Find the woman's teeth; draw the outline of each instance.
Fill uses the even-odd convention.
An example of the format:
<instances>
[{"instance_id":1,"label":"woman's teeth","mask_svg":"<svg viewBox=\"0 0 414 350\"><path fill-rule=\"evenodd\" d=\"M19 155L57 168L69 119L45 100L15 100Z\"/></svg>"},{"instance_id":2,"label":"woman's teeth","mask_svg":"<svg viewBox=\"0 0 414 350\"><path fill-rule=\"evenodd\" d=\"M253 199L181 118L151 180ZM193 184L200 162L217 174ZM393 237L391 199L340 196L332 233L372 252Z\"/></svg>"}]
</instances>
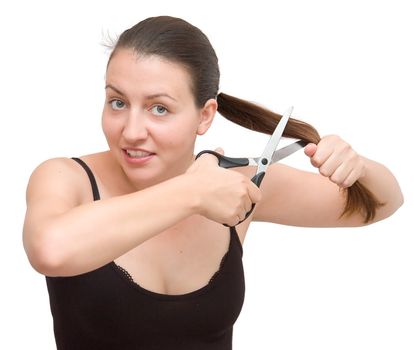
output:
<instances>
[{"instance_id":1,"label":"woman's teeth","mask_svg":"<svg viewBox=\"0 0 414 350\"><path fill-rule=\"evenodd\" d=\"M127 154L131 157L136 158L146 157L152 154L152 153L141 151L130 150L126 150Z\"/></svg>"}]
</instances>

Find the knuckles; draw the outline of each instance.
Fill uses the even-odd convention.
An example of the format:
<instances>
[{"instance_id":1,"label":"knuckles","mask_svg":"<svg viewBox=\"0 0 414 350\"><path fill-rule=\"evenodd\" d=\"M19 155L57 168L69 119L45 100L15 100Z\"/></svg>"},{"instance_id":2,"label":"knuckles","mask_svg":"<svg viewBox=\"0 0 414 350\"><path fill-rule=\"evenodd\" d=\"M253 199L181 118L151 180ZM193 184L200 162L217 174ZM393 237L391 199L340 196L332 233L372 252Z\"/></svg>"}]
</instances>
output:
<instances>
[{"instance_id":1,"label":"knuckles","mask_svg":"<svg viewBox=\"0 0 414 350\"><path fill-rule=\"evenodd\" d=\"M319 170L320 174L326 177L327 177L331 176L331 172L325 167L323 167L319 168Z\"/></svg>"}]
</instances>

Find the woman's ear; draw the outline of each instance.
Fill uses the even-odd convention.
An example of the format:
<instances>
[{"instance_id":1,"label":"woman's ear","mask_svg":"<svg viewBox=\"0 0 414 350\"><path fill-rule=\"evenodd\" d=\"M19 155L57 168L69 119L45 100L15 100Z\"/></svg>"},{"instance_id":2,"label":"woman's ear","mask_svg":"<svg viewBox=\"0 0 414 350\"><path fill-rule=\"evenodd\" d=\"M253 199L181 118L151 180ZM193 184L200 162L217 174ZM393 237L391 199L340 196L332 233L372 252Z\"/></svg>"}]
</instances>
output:
<instances>
[{"instance_id":1,"label":"woman's ear","mask_svg":"<svg viewBox=\"0 0 414 350\"><path fill-rule=\"evenodd\" d=\"M199 124L197 130L197 135L201 135L205 134L211 125L212 123L218 107L217 101L214 99L209 99L205 104L203 108L200 111L199 120Z\"/></svg>"}]
</instances>

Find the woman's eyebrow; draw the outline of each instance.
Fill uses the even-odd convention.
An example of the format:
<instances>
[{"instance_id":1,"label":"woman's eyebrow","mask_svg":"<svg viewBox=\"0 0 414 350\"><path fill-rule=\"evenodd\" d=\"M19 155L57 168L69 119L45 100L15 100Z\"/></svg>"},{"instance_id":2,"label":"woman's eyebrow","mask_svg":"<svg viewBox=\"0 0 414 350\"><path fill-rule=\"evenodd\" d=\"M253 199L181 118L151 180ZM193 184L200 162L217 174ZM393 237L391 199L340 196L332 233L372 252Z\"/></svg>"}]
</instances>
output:
<instances>
[{"instance_id":1,"label":"woman's eyebrow","mask_svg":"<svg viewBox=\"0 0 414 350\"><path fill-rule=\"evenodd\" d=\"M105 87L105 89L109 88L113 90L119 94L123 96L126 96L123 92L113 86L109 84L108 83Z\"/></svg>"},{"instance_id":2,"label":"woman's eyebrow","mask_svg":"<svg viewBox=\"0 0 414 350\"><path fill-rule=\"evenodd\" d=\"M155 93L157 94L153 94L145 96L145 99L153 99L159 97L166 97L175 101L176 103L177 101L177 100L171 96L165 93Z\"/></svg>"},{"instance_id":3,"label":"woman's eyebrow","mask_svg":"<svg viewBox=\"0 0 414 350\"><path fill-rule=\"evenodd\" d=\"M177 100L171 96L165 93L157 93L153 94L144 96L145 99L153 99L159 97L166 97L173 100L173 101L177 102ZM105 89L109 88L113 90L119 94L123 96L127 96L123 92L116 88L112 85L111 84L107 84L105 87Z\"/></svg>"}]
</instances>

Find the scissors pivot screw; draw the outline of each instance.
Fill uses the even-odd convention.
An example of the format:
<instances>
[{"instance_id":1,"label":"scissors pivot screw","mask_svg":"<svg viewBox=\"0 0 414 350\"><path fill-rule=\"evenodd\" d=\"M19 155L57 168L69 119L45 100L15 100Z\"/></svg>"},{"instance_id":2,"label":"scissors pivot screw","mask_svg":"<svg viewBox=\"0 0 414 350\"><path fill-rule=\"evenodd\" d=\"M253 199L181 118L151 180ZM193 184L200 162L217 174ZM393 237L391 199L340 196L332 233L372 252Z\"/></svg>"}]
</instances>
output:
<instances>
[{"instance_id":1,"label":"scissors pivot screw","mask_svg":"<svg viewBox=\"0 0 414 350\"><path fill-rule=\"evenodd\" d=\"M267 158L263 158L261 161L262 164L265 165L268 163L268 159Z\"/></svg>"}]
</instances>

